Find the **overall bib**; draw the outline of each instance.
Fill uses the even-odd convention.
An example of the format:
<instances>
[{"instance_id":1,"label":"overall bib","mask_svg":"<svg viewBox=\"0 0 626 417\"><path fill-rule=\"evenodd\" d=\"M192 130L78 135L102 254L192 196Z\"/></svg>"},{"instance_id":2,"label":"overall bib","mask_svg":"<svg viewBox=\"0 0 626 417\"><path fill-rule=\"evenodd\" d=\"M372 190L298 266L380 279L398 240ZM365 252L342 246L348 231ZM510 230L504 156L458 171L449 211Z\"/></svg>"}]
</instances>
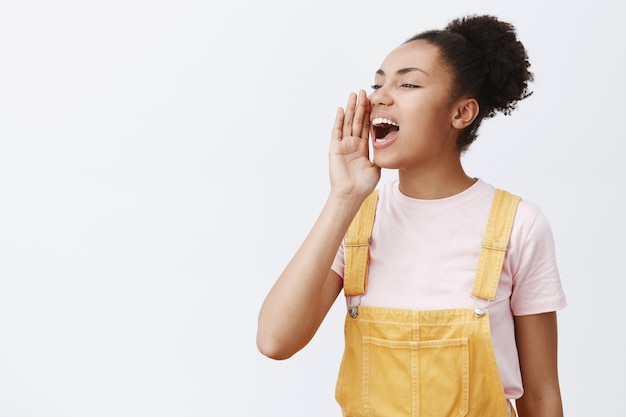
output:
<instances>
[{"instance_id":1,"label":"overall bib","mask_svg":"<svg viewBox=\"0 0 626 417\"><path fill-rule=\"evenodd\" d=\"M335 396L344 417L508 417L515 414L505 395L493 350L487 305L495 296L516 209L520 198L501 190L496 190L483 240L472 292L476 307L440 310L420 310L352 306L351 301L367 291L369 244L378 194L377 190L366 200L351 225L344 241L345 251L344 291L349 303L345 321L345 348L338 377Z\"/></svg>"}]
</instances>

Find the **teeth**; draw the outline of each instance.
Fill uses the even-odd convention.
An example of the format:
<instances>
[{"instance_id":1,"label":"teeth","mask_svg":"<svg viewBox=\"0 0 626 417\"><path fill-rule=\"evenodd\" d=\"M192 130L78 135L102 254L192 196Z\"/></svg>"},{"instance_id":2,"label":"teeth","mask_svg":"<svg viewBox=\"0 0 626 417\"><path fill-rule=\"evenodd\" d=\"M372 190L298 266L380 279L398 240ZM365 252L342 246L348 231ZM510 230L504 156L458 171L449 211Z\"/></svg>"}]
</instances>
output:
<instances>
[{"instance_id":1,"label":"teeth","mask_svg":"<svg viewBox=\"0 0 626 417\"><path fill-rule=\"evenodd\" d=\"M384 124L395 126L399 126L398 124L388 119L380 117L379 117L372 119L372 125L376 126Z\"/></svg>"}]
</instances>

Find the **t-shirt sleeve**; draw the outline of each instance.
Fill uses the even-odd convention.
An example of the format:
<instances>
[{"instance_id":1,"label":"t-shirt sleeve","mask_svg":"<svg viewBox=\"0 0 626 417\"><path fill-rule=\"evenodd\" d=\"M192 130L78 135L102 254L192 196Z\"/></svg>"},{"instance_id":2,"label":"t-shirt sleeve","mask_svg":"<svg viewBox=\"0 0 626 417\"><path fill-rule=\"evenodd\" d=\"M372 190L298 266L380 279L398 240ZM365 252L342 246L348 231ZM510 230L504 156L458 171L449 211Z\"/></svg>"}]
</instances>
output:
<instances>
[{"instance_id":1,"label":"t-shirt sleeve","mask_svg":"<svg viewBox=\"0 0 626 417\"><path fill-rule=\"evenodd\" d=\"M511 260L511 266L513 277L512 284L511 307L513 314L518 316L543 313L563 309L567 304L558 269L556 259L554 240L551 228L546 218L539 209L533 211L533 215L529 216L528 226L521 228L518 242L511 242L517 245L512 254L516 258Z\"/></svg>"},{"instance_id":2,"label":"t-shirt sleeve","mask_svg":"<svg viewBox=\"0 0 626 417\"><path fill-rule=\"evenodd\" d=\"M345 259L344 254L344 243L342 242L338 250L332 265L331 268L334 272L336 272L339 276L343 278L344 272Z\"/></svg>"}]
</instances>

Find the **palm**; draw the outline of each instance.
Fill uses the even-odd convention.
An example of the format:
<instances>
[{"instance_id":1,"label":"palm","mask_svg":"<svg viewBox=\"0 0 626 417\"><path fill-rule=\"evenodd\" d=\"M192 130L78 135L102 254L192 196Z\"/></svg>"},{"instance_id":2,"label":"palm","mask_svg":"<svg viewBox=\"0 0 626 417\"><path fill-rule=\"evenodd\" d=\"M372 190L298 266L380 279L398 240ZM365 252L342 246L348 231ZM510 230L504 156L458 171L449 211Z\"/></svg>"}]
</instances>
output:
<instances>
[{"instance_id":1,"label":"palm","mask_svg":"<svg viewBox=\"0 0 626 417\"><path fill-rule=\"evenodd\" d=\"M364 196L373 191L380 178L380 169L369 160L369 124L370 103L363 90L359 94L358 105L356 94L351 94L345 112L341 109L338 110L333 131L329 154L331 187L334 192L345 194L356 194Z\"/></svg>"}]
</instances>

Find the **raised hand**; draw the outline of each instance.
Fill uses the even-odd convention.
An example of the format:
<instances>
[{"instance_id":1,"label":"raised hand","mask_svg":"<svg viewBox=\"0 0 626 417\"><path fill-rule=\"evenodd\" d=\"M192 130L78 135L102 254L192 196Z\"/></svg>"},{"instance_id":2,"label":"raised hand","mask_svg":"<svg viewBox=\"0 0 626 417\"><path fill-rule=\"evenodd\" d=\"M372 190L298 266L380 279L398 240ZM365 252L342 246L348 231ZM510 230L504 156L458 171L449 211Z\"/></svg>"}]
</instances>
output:
<instances>
[{"instance_id":1,"label":"raised hand","mask_svg":"<svg viewBox=\"0 0 626 417\"><path fill-rule=\"evenodd\" d=\"M352 196L363 198L373 191L380 178L380 169L371 162L369 156L369 141L371 104L364 90L360 90L358 94L350 93L345 111L341 107L337 110L335 122L333 127L329 154L331 189L331 193L342 196Z\"/></svg>"}]
</instances>

